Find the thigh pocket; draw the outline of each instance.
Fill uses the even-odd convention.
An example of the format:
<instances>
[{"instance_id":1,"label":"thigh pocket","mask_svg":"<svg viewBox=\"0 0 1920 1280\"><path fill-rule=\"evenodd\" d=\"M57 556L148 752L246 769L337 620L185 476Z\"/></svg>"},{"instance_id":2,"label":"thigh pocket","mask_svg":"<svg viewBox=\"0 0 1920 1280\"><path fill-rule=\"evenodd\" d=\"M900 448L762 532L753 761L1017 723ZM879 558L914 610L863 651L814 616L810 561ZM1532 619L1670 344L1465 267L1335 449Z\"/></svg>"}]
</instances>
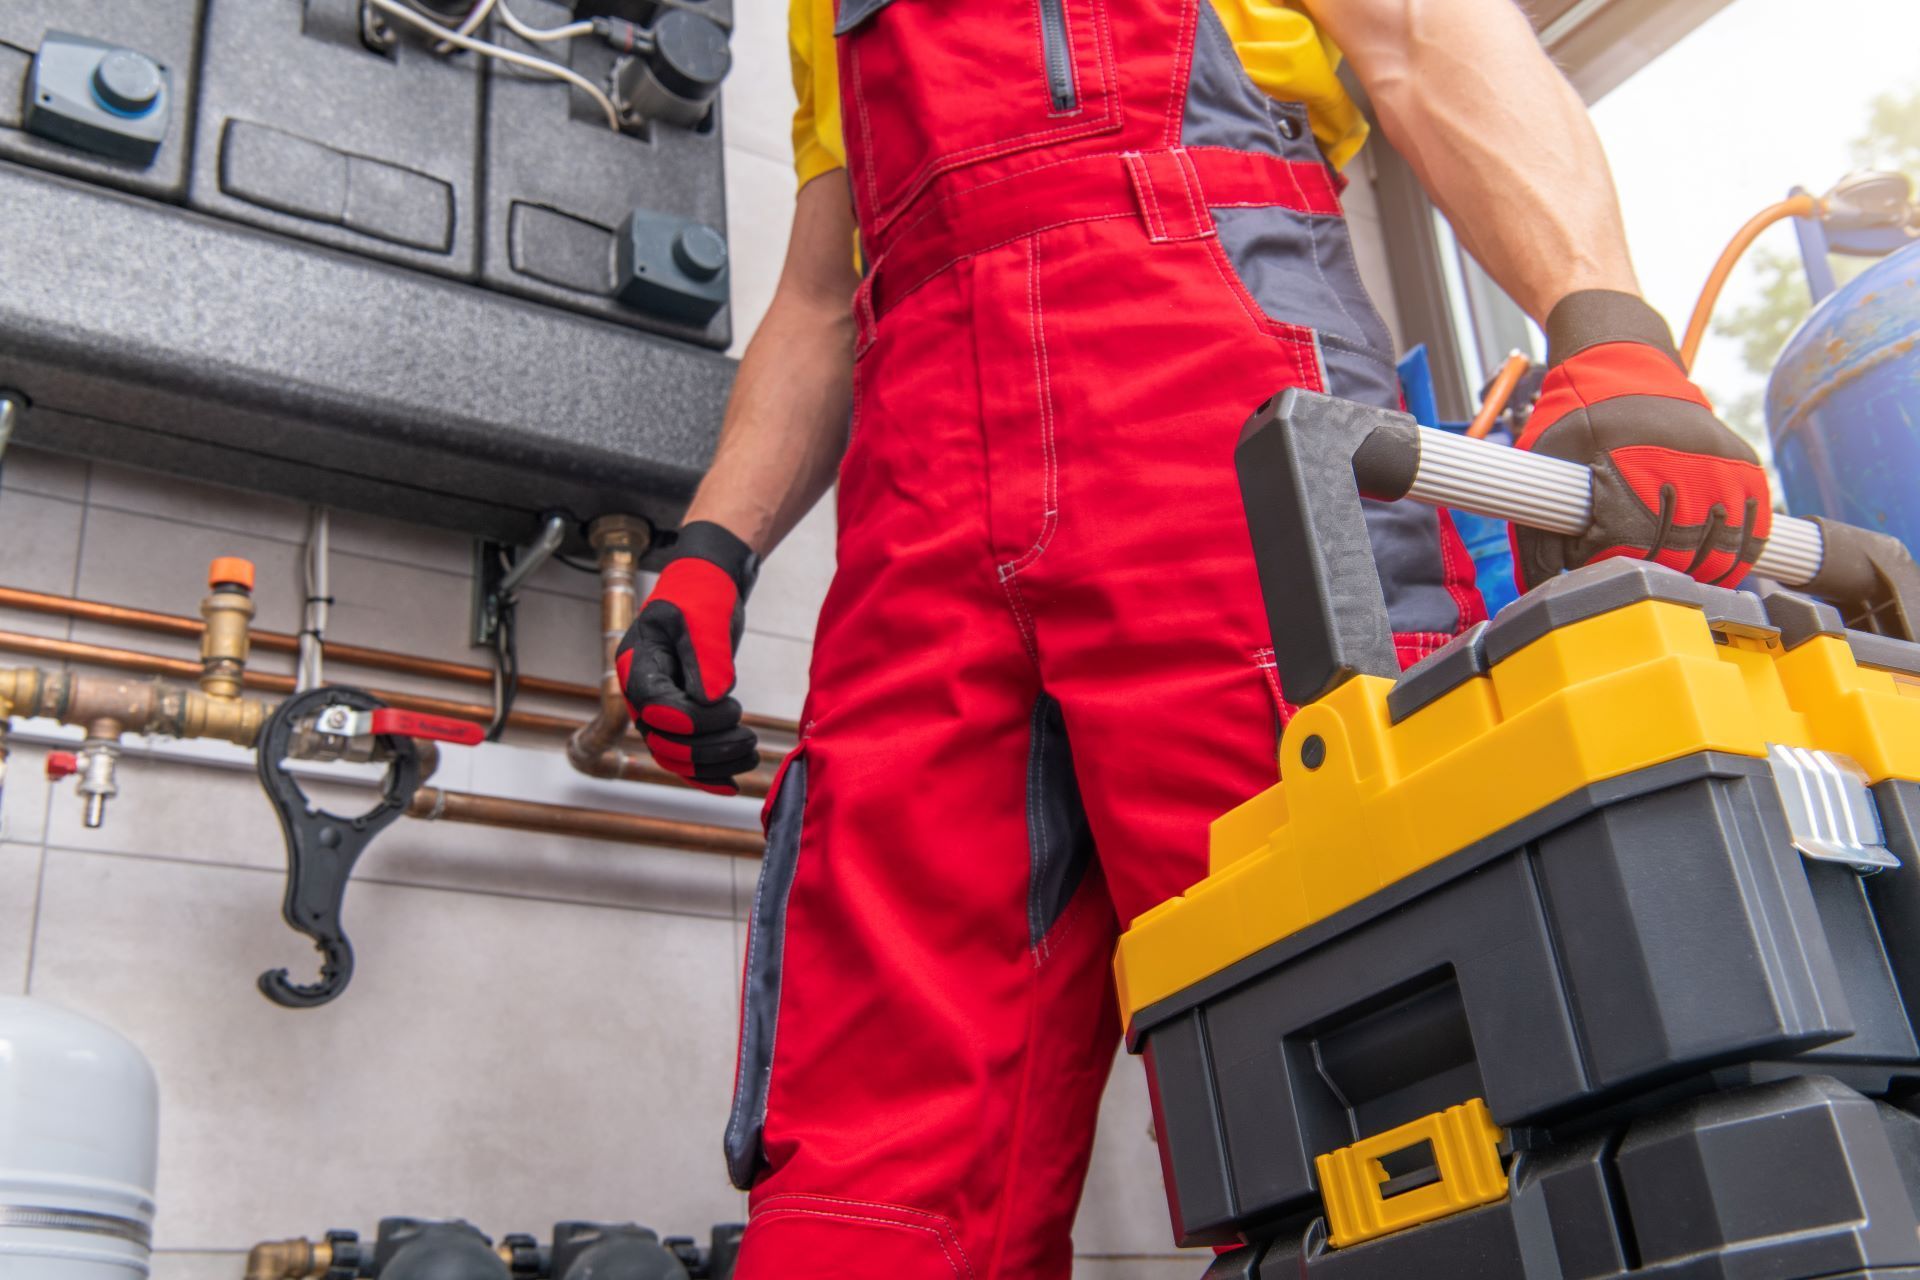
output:
<instances>
[{"instance_id":1,"label":"thigh pocket","mask_svg":"<svg viewBox=\"0 0 1920 1280\"><path fill-rule=\"evenodd\" d=\"M783 973L786 915L799 855L807 785L807 767L804 744L790 753L779 771L762 815L767 844L750 922L743 986L740 1038L734 1100L725 1137L725 1148L730 1177L736 1188L749 1188L763 1163L763 1133L772 1070Z\"/></svg>"},{"instance_id":2,"label":"thigh pocket","mask_svg":"<svg viewBox=\"0 0 1920 1280\"><path fill-rule=\"evenodd\" d=\"M903 1280L935 1280L949 1276L974 1280L975 1273L951 1221L946 1217L902 1206L825 1196L789 1194L772 1196L754 1205L737 1268L739 1274L805 1277L852 1274L899 1277Z\"/></svg>"},{"instance_id":3,"label":"thigh pocket","mask_svg":"<svg viewBox=\"0 0 1920 1280\"><path fill-rule=\"evenodd\" d=\"M1398 408L1400 397L1391 336L1362 283L1344 219L1276 206L1213 209L1219 249L1244 294L1270 322L1312 332L1320 382L1327 393L1382 407Z\"/></svg>"}]
</instances>

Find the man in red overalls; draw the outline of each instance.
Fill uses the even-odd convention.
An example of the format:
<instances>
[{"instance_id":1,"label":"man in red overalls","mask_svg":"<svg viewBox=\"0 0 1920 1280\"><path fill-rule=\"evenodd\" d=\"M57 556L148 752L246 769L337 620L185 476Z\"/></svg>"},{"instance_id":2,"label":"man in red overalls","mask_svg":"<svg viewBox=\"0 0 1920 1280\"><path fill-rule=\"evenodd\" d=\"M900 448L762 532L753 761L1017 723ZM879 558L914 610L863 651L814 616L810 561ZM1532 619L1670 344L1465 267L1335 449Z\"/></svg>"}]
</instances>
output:
<instances>
[{"instance_id":1,"label":"man in red overalls","mask_svg":"<svg viewBox=\"0 0 1920 1280\"><path fill-rule=\"evenodd\" d=\"M697 784L725 792L756 757L730 692L744 601L759 561L839 474L838 572L819 623L803 734L767 805L769 845L749 942L738 1087L725 1145L734 1182L753 1192L740 1278L1059 1280L1071 1270L1070 1230L1118 1028L1108 963L1119 925L1204 876L1207 822L1272 782L1283 701L1230 458L1254 406L1290 385L1389 406L1397 400L1390 338L1359 283L1328 157L1345 160L1354 131L1329 126L1330 40L1348 55L1387 129L1479 260L1548 330L1554 368L1523 444L1597 466L1596 526L1584 539L1522 537L1517 550L1528 581L1602 555L1646 555L1708 579L1735 582L1760 549L1770 507L1761 469L1682 374L1664 323L1639 299L1604 159L1581 106L1509 0L842 0L832 67L809 0L796 0L796 58L813 80L836 71L846 152L803 185L780 290L744 360L715 462L617 664L655 758ZM1467 559L1444 516L1405 503L1369 511L1403 660L1412 661L1482 614ZM1247 57L1250 23L1284 18L1305 36L1260 67ZM1316 52L1327 74L1305 102L1282 99ZM849 264L856 223L865 277Z\"/></svg>"}]
</instances>

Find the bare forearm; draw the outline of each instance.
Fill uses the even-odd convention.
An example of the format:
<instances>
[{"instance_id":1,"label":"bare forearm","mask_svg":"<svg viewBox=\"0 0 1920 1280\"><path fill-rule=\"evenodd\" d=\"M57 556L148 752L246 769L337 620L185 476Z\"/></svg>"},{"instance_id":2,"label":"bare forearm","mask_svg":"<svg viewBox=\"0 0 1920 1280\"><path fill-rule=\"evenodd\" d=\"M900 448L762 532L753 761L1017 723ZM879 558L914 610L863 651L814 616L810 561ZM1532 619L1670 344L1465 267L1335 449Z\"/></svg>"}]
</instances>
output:
<instances>
[{"instance_id":1,"label":"bare forearm","mask_svg":"<svg viewBox=\"0 0 1920 1280\"><path fill-rule=\"evenodd\" d=\"M1513 0L1308 0L1314 14L1351 60L1390 140L1407 159L1468 250L1536 321L1568 294L1589 288L1639 292L1604 151L1578 95L1551 63Z\"/></svg>"},{"instance_id":2,"label":"bare forearm","mask_svg":"<svg viewBox=\"0 0 1920 1280\"><path fill-rule=\"evenodd\" d=\"M853 337L850 300L855 279L851 262L851 224L843 176L829 173L803 188L788 259L775 299L743 356L714 458L685 519L713 521L729 529L764 556L776 546L830 486L846 444L850 408Z\"/></svg>"},{"instance_id":3,"label":"bare forearm","mask_svg":"<svg viewBox=\"0 0 1920 1280\"><path fill-rule=\"evenodd\" d=\"M687 514L687 520L710 520L729 528L763 556L773 549L829 487L845 445L850 397L849 380L851 341L805 316L772 307L742 360L713 462Z\"/></svg>"}]
</instances>

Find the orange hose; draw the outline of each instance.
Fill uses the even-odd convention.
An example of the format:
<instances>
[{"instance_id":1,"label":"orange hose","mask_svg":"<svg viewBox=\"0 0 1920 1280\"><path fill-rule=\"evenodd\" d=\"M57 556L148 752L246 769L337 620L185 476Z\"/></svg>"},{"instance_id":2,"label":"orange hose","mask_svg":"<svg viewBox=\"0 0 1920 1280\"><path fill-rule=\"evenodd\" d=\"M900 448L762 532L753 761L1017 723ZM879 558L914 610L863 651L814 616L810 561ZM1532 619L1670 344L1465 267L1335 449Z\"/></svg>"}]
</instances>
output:
<instances>
[{"instance_id":1,"label":"orange hose","mask_svg":"<svg viewBox=\"0 0 1920 1280\"><path fill-rule=\"evenodd\" d=\"M1464 434L1473 439L1485 438L1506 406L1519 382L1532 362L1525 352L1515 350L1509 354L1488 390L1481 406Z\"/></svg>"},{"instance_id":2,"label":"orange hose","mask_svg":"<svg viewBox=\"0 0 1920 1280\"><path fill-rule=\"evenodd\" d=\"M1762 232L1776 223L1787 218L1817 216L1821 211L1821 203L1810 194L1792 197L1762 210L1742 227L1716 261L1693 311L1680 351L1683 366L1691 372L1714 308L1733 269Z\"/></svg>"}]
</instances>

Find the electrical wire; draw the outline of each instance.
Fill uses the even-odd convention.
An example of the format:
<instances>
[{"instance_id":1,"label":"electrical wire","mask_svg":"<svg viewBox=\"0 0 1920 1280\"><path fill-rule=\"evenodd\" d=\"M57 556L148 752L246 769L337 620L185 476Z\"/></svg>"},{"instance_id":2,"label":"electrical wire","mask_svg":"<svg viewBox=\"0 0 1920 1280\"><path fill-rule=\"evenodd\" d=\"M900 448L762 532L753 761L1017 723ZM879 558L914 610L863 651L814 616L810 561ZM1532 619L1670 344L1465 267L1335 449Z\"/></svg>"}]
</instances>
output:
<instances>
[{"instance_id":1,"label":"electrical wire","mask_svg":"<svg viewBox=\"0 0 1920 1280\"><path fill-rule=\"evenodd\" d=\"M536 28L524 22L513 14L504 0L494 0L500 20L517 36L531 42L547 42L560 41L593 34L596 29L591 21L577 21L553 28Z\"/></svg>"},{"instance_id":2,"label":"electrical wire","mask_svg":"<svg viewBox=\"0 0 1920 1280\"><path fill-rule=\"evenodd\" d=\"M605 114L609 127L618 133L621 129L619 112L609 96L590 81L571 69L553 61L525 54L458 33L456 29L444 26L394 0L367 0L378 10L457 47L563 81L587 94Z\"/></svg>"},{"instance_id":3,"label":"electrical wire","mask_svg":"<svg viewBox=\"0 0 1920 1280\"><path fill-rule=\"evenodd\" d=\"M517 644L517 599L511 596L496 597L495 606L497 611L493 635L495 665L493 687L494 714L486 731L486 741L498 741L508 721L519 690L520 671ZM502 547L499 558L502 569L511 569L511 554Z\"/></svg>"},{"instance_id":4,"label":"electrical wire","mask_svg":"<svg viewBox=\"0 0 1920 1280\"><path fill-rule=\"evenodd\" d=\"M478 0L469 14L455 30L458 35L470 36L485 20L495 7L497 0Z\"/></svg>"},{"instance_id":5,"label":"electrical wire","mask_svg":"<svg viewBox=\"0 0 1920 1280\"><path fill-rule=\"evenodd\" d=\"M484 22L495 6L498 0L476 0L468 14L455 29L455 33L464 36L471 35ZM453 51L454 46L442 40L434 46L433 52L438 55L446 55Z\"/></svg>"}]
</instances>

